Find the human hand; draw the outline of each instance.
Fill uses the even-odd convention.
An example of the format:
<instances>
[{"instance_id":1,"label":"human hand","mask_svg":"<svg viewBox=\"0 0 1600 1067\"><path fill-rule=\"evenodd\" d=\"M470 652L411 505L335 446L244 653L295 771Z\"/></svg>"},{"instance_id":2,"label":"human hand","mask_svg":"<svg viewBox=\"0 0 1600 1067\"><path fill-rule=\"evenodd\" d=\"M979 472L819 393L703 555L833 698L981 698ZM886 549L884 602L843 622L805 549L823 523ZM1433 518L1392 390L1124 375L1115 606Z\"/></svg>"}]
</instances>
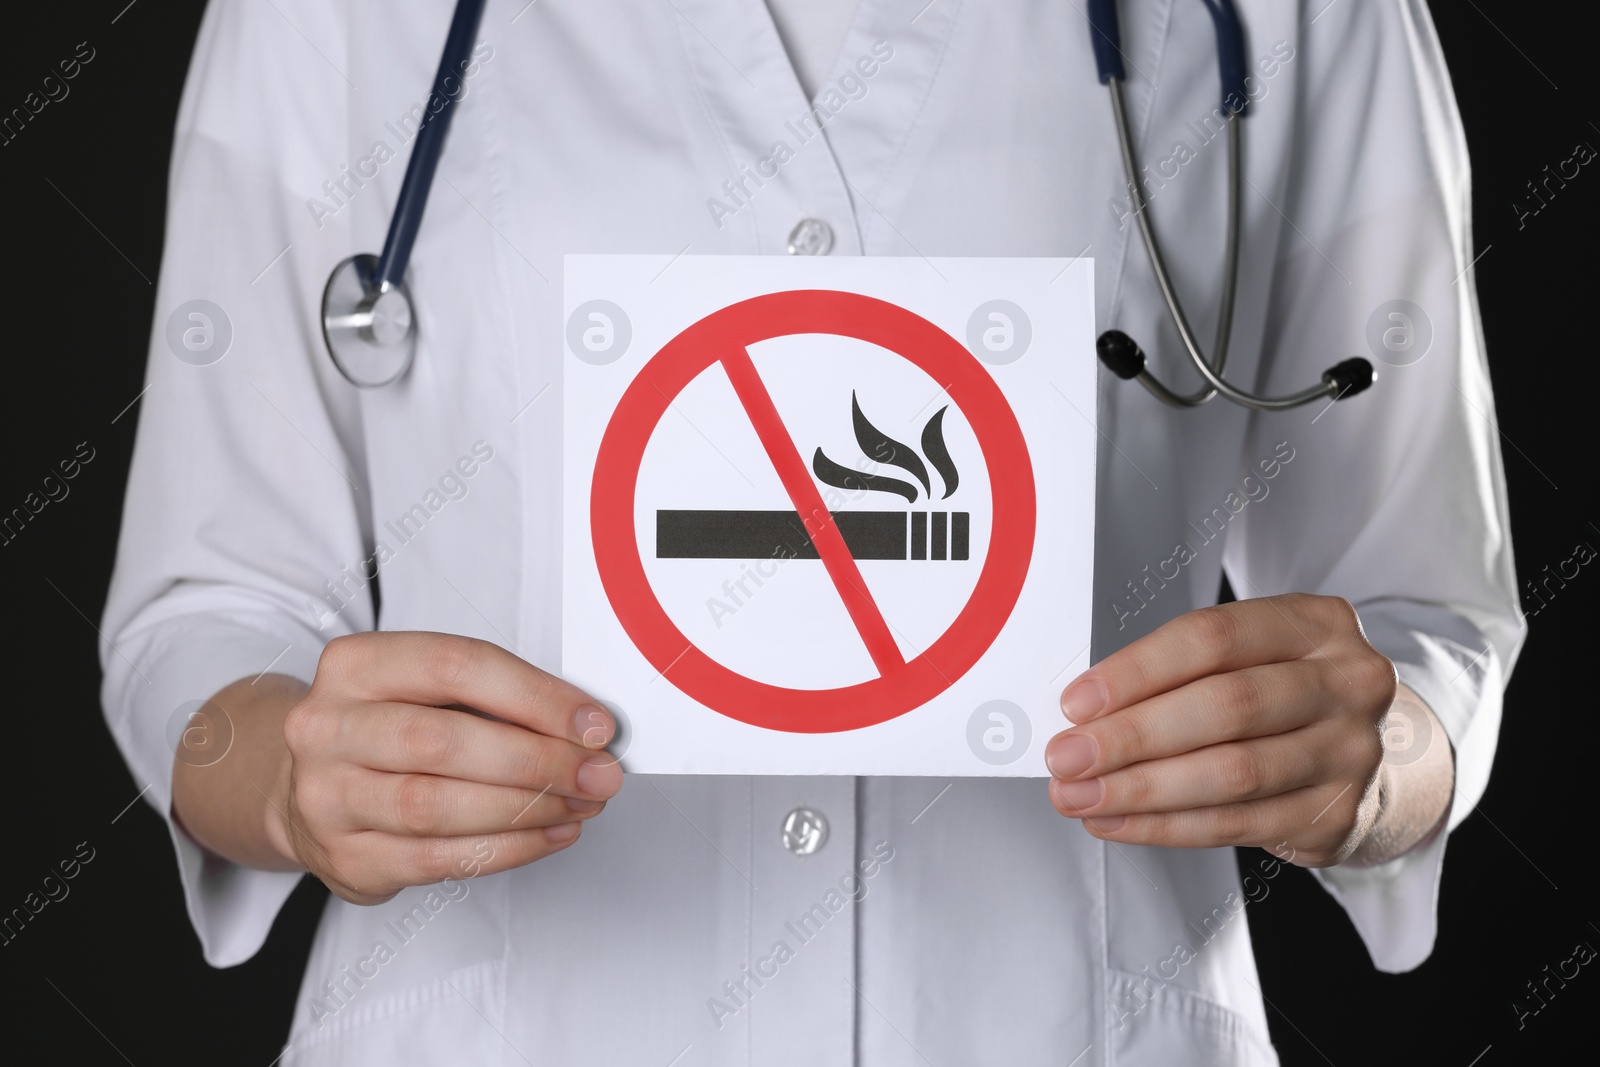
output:
<instances>
[{"instance_id":1,"label":"human hand","mask_svg":"<svg viewBox=\"0 0 1600 1067\"><path fill-rule=\"evenodd\" d=\"M1181 847L1254 846L1292 849L1293 862L1306 867L1338 864L1355 854L1378 821L1384 776L1382 725L1398 690L1394 665L1367 642L1351 604L1337 597L1291 594L1206 608L1183 615L1104 659L1069 685L1062 695L1063 712L1077 726L1053 737L1046 751L1051 802L1064 815L1081 819L1091 835L1117 842Z\"/></svg>"},{"instance_id":2,"label":"human hand","mask_svg":"<svg viewBox=\"0 0 1600 1067\"><path fill-rule=\"evenodd\" d=\"M276 828L269 829L279 848L321 879L338 897L356 904L380 904L405 887L514 868L561 850L577 839L583 821L599 813L623 783L618 762L602 750L616 729L612 717L578 689L488 642L444 634L373 632L336 638L323 651L312 686L282 721L287 754Z\"/></svg>"}]
</instances>

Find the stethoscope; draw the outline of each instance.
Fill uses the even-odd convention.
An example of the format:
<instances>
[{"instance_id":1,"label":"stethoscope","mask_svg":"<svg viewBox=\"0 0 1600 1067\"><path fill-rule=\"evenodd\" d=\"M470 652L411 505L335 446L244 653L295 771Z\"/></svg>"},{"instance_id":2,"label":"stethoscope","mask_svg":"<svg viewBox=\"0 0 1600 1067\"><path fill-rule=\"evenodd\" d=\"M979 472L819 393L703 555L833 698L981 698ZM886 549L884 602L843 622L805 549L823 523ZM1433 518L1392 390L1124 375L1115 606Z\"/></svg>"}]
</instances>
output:
<instances>
[{"instance_id":1,"label":"stethoscope","mask_svg":"<svg viewBox=\"0 0 1600 1067\"><path fill-rule=\"evenodd\" d=\"M1122 164L1138 227L1167 309L1193 365L1207 384L1196 393L1177 394L1150 373L1143 349L1124 332L1110 329L1097 338L1097 354L1106 367L1123 380L1137 379L1158 399L1176 407L1196 407L1218 396L1257 410L1285 410L1322 399L1341 400L1365 390L1376 377L1370 361L1354 356L1325 371L1319 384L1282 397L1261 396L1238 388L1223 377L1234 309L1239 257L1241 181L1240 125L1248 105L1243 29L1232 0L1203 0L1215 24L1227 138L1228 197L1224 279L1213 359L1207 361L1178 298L1150 220L1122 92L1124 74L1116 0L1088 0L1091 39L1100 82L1109 88ZM335 366L354 386L384 386L404 376L414 359L418 336L412 299L404 277L457 98L448 85L453 77L460 86L486 0L458 0L426 112L422 119L381 255L350 256L334 269L324 290L322 310L323 337Z\"/></svg>"},{"instance_id":2,"label":"stethoscope","mask_svg":"<svg viewBox=\"0 0 1600 1067\"><path fill-rule=\"evenodd\" d=\"M331 273L323 293L321 326L331 360L347 380L359 387L381 387L405 375L414 359L418 336L412 298L404 277L456 103L486 0L458 0L430 97L419 127L381 255L359 254L343 260Z\"/></svg>"},{"instance_id":3,"label":"stethoscope","mask_svg":"<svg viewBox=\"0 0 1600 1067\"><path fill-rule=\"evenodd\" d=\"M1195 393L1177 394L1150 373L1144 352L1132 338L1120 330L1107 330L1097 340L1097 352L1103 364L1123 380L1137 379L1157 398L1174 407L1198 407L1218 395L1243 406L1259 410L1284 410L1323 399L1340 400L1362 392L1376 379L1370 361L1354 356L1326 370L1319 384L1285 396L1268 398L1237 388L1223 377L1234 308L1239 256L1241 182L1241 126L1248 104L1243 29L1232 0L1203 0L1215 26L1222 94L1221 112L1226 116L1228 158L1227 227L1223 283L1213 361L1206 360L1178 299L1152 225L1142 187L1122 91L1124 76L1116 0L1088 0L1091 37L1100 83L1108 85L1124 173L1138 227L1167 309L1193 365L1208 385Z\"/></svg>"}]
</instances>

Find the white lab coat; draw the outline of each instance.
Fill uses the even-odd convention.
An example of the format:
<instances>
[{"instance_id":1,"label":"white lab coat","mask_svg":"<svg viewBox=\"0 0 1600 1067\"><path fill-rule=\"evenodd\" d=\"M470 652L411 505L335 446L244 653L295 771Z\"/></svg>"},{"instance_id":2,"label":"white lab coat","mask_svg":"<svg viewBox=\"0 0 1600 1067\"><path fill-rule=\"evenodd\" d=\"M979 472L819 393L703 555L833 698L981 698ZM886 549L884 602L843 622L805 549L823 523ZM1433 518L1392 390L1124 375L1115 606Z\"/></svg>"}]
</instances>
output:
<instances>
[{"instance_id":1,"label":"white lab coat","mask_svg":"<svg viewBox=\"0 0 1600 1067\"><path fill-rule=\"evenodd\" d=\"M308 679L328 638L374 626L469 633L559 667L561 257L565 252L781 253L797 219L827 221L839 255L1093 256L1098 318L1140 338L1167 379L1192 383L1126 210L1105 90L1096 81L1082 5L1047 0L862 0L828 85L886 41L892 56L831 116L825 135L801 144L787 124L808 110L762 0L495 0L431 198L411 267L422 339L416 365L398 386L357 393L324 355L316 311L327 271L346 255L380 246L406 161L399 118L424 101L452 9L449 0L383 5L280 0L209 6L179 116L158 308L103 653L106 717L151 803L169 812L172 716L187 703L268 668ZM1040 779L634 777L574 848L523 869L362 907L330 902L310 961L285 1063L763 1064L1273 1064L1233 853L1107 846L1052 810ZM1373 641L1442 718L1458 760L1452 829L1482 793L1495 744L1503 686L1522 639L1507 530L1505 490L1473 288L1467 158L1448 77L1423 0L1298 4L1242 2L1252 59L1279 55L1247 126L1243 264L1229 373L1258 390L1295 390L1367 345L1368 317L1387 300L1413 300L1432 323L1428 354L1339 407L1257 416L1223 403L1173 414L1136 386L1106 378L1100 396L1095 657L1214 597L1223 564L1242 596L1308 590L1352 599ZM1200 129L1217 96L1213 34L1201 3L1123 3L1131 116L1149 168L1169 171L1151 201L1178 283L1202 338L1213 332L1224 231L1224 150ZM1413 968L1431 951L1443 836L1380 869L1319 871L1385 971ZM211 963L234 964L255 953L296 877L220 864L173 830L190 916ZM232 347L218 363L196 367L167 351L166 316L188 299L210 299L232 320ZM385 524L421 502L430 521L382 565L379 619L356 575ZM803 802L831 820L830 841L806 858L784 849L779 822ZM794 157L736 206L722 188L781 141ZM440 481L480 441L493 450L454 500ZM1270 482L1242 480L1285 448L1294 454ZM1196 555L1160 580L1181 541ZM396 158L363 164L381 140Z\"/></svg>"}]
</instances>

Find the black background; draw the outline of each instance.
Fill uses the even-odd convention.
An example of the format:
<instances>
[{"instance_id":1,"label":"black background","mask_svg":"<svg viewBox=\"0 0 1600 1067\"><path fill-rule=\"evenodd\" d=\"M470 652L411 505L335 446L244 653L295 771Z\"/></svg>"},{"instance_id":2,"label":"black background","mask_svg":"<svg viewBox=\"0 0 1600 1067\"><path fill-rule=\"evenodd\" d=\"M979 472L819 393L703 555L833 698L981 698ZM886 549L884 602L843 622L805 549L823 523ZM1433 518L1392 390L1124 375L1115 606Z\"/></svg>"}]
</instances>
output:
<instances>
[{"instance_id":1,"label":"black background","mask_svg":"<svg viewBox=\"0 0 1600 1067\"><path fill-rule=\"evenodd\" d=\"M62 101L50 104L0 156L4 253L4 449L0 511L9 511L84 440L96 450L64 500L47 506L0 555L10 634L5 644L4 868L0 913L8 913L84 840L96 850L64 900L49 905L1 950L7 1041L38 1036L66 1063L273 1062L287 1032L303 961L325 891L303 883L261 954L240 967L214 972L204 964L186 918L165 828L138 795L99 715L95 632L107 588L135 419L121 413L141 391L159 262L172 124L203 2L9 5L0 34L0 111L9 112L85 39L97 50ZM1490 1065L1593 1058L1586 1016L1600 1005L1600 967L1586 967L1520 1028L1511 1001L1583 940L1600 948L1600 920L1589 870L1595 743L1593 616L1600 593L1600 567L1586 567L1539 612L1508 693L1496 771L1482 804L1450 839L1434 956L1407 976L1377 974L1340 909L1300 870L1288 869L1249 910L1274 1039L1286 1064L1401 1062ZM1498 404L1520 576L1532 577L1570 557L1578 541L1600 546L1592 487L1598 374L1590 322L1596 295L1591 257L1600 202L1600 170L1592 163L1520 227L1511 203L1544 168L1568 158L1579 140L1600 147L1592 35L1548 5L1482 0L1433 5L1466 125L1474 170L1477 277Z\"/></svg>"}]
</instances>

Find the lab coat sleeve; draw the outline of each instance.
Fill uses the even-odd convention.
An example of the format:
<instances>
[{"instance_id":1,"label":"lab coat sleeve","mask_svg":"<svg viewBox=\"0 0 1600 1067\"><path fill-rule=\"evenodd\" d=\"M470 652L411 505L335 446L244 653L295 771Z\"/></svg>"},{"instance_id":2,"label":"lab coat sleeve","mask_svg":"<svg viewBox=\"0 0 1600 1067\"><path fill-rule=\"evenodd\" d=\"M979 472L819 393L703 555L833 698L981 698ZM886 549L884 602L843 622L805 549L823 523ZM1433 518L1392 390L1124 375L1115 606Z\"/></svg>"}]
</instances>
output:
<instances>
[{"instance_id":1,"label":"lab coat sleeve","mask_svg":"<svg viewBox=\"0 0 1600 1067\"><path fill-rule=\"evenodd\" d=\"M311 681L323 644L338 634L373 627L371 599L358 573L367 539L359 506L364 478L358 414L323 358L315 311L333 243L312 219L305 199L342 160L347 83L332 65L344 53L341 5L216 3L206 9L181 104L170 171L166 242L118 552L102 628L103 706L111 730L148 802L168 821L190 917L209 963L223 967L246 960L259 948L299 874L250 871L203 852L170 816L174 748L192 709L227 684L271 670ZM226 761L227 726L218 720L211 759ZM211 302L193 319L180 306L196 299Z\"/></svg>"},{"instance_id":2,"label":"lab coat sleeve","mask_svg":"<svg viewBox=\"0 0 1600 1067\"><path fill-rule=\"evenodd\" d=\"M1344 597L1354 603L1368 638L1439 717L1447 738L1412 737L1412 753L1429 743L1453 746L1457 786L1444 831L1380 868L1318 870L1317 877L1347 911L1378 969L1398 973L1418 966L1432 951L1445 838L1471 811L1484 791L1497 739L1504 686L1525 636L1512 559L1503 466L1474 288L1469 173L1464 136L1439 43L1424 0L1386 0L1305 8L1294 68L1298 82L1291 163L1273 184L1245 191L1255 219L1281 219L1258 387L1277 394L1299 389L1329 366L1356 354L1372 359L1380 377L1368 393L1293 414L1255 414L1245 457L1268 495L1249 501L1230 535L1224 565L1241 598L1298 590Z\"/></svg>"}]
</instances>

